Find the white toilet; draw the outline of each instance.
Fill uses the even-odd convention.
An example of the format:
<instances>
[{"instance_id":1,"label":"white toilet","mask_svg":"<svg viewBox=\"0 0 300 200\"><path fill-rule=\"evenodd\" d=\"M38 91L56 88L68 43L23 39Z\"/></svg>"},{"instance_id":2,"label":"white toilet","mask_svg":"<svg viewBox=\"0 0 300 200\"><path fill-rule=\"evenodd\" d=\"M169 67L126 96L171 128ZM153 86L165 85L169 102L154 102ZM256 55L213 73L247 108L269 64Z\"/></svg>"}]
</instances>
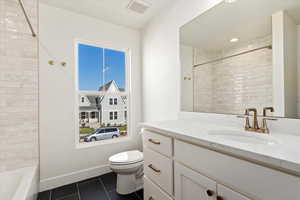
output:
<instances>
[{"instance_id":1,"label":"white toilet","mask_svg":"<svg viewBox=\"0 0 300 200\"><path fill-rule=\"evenodd\" d=\"M135 150L136 151L132 151L122 152L114 155L109 158L110 166L113 172L117 173L117 185L116 187L117 193L125 195L125 194L129 194L134 192L143 188L143 153L139 151Z\"/></svg>"}]
</instances>

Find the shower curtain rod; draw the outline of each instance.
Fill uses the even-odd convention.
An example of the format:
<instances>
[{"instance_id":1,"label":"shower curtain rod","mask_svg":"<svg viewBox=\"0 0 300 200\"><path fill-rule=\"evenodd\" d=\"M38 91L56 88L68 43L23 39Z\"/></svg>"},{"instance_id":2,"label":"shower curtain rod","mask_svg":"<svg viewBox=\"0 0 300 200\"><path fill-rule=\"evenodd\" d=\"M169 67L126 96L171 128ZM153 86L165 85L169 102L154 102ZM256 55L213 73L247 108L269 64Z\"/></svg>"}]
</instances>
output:
<instances>
[{"instance_id":1,"label":"shower curtain rod","mask_svg":"<svg viewBox=\"0 0 300 200\"><path fill-rule=\"evenodd\" d=\"M246 51L236 54L229 56L228 56L221 58L206 62L199 64L193 66L193 68L196 68L200 66L216 62L220 61L234 57L250 53L256 51L264 49L272 49L272 45L267 45L269 46L265 46L263 47L257 48L250 50Z\"/></svg>"},{"instance_id":2,"label":"shower curtain rod","mask_svg":"<svg viewBox=\"0 0 300 200\"><path fill-rule=\"evenodd\" d=\"M24 14L26 20L32 33L32 36L35 37L36 37L36 34L31 23L24 7L22 0L18 0L19 3Z\"/></svg>"}]
</instances>

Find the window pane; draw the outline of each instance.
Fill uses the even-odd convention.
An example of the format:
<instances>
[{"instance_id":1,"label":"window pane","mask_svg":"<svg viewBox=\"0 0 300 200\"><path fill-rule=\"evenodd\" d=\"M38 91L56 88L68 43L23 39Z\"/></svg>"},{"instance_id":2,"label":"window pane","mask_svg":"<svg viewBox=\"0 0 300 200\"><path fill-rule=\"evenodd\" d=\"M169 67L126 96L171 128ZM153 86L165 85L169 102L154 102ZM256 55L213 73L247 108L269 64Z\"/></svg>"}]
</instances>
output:
<instances>
[{"instance_id":1,"label":"window pane","mask_svg":"<svg viewBox=\"0 0 300 200\"><path fill-rule=\"evenodd\" d=\"M115 82L117 87L118 87L119 91L124 91L125 85L125 73L126 73L125 69L126 63L125 56L125 52L108 49L106 49L104 50L105 54L105 66L104 71L105 83L107 83L113 81Z\"/></svg>"},{"instance_id":2,"label":"window pane","mask_svg":"<svg viewBox=\"0 0 300 200\"><path fill-rule=\"evenodd\" d=\"M79 76L79 90L94 91L98 91L100 85L101 85L102 81L102 77L103 55L103 49L98 47L91 46L82 44L78 44L78 64L79 70L78 68Z\"/></svg>"},{"instance_id":3,"label":"window pane","mask_svg":"<svg viewBox=\"0 0 300 200\"><path fill-rule=\"evenodd\" d=\"M114 136L114 138L119 138L127 135L127 101L126 95L122 95L121 93L115 93L113 94L109 93L105 95L91 95L81 94L77 97L81 100L83 98L86 100L83 102L79 101L79 122L80 138L80 142L92 142L91 138L95 136L95 135L99 135L96 141L101 140L112 139L114 135L108 134L98 134L104 132L110 132L118 135L118 137ZM109 98L113 99L117 97L118 95L118 105L109 105ZM113 95L113 97L110 96Z\"/></svg>"},{"instance_id":4,"label":"window pane","mask_svg":"<svg viewBox=\"0 0 300 200\"><path fill-rule=\"evenodd\" d=\"M126 76L126 54L125 52L109 49L88 45L82 44L78 44L78 62L79 70L78 68L79 91L99 91L122 92L125 90Z\"/></svg>"}]
</instances>

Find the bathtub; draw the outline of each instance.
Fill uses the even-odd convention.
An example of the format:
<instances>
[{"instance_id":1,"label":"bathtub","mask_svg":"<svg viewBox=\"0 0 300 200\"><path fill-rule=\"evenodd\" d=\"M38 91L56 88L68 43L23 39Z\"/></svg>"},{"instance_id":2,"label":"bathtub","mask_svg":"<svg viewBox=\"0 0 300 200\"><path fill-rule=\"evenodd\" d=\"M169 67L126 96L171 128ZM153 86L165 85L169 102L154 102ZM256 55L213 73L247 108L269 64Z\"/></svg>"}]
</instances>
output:
<instances>
[{"instance_id":1,"label":"bathtub","mask_svg":"<svg viewBox=\"0 0 300 200\"><path fill-rule=\"evenodd\" d=\"M35 167L28 167L15 170L11 171L8 171L0 173L0 194L1 200L36 200L37 196L38 188L38 178L37 167L33 166Z\"/></svg>"}]
</instances>

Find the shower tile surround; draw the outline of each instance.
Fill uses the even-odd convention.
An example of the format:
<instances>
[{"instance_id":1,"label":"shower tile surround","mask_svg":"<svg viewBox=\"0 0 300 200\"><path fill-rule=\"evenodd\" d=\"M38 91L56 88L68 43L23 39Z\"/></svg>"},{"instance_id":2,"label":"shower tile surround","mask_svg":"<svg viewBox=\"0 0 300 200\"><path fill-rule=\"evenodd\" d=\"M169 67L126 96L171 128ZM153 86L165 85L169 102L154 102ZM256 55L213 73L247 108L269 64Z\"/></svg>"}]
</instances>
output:
<instances>
[{"instance_id":1,"label":"shower tile surround","mask_svg":"<svg viewBox=\"0 0 300 200\"><path fill-rule=\"evenodd\" d=\"M0 171L10 170L31 165L38 162L38 62L37 39L32 36L20 6L17 0L0 0L0 89L0 124L1 128L0 139ZM37 8L38 0L26 0L23 3L35 30L37 30Z\"/></svg>"},{"instance_id":2,"label":"shower tile surround","mask_svg":"<svg viewBox=\"0 0 300 200\"><path fill-rule=\"evenodd\" d=\"M264 107L273 105L273 101L272 66L272 50L268 49L264 49L254 52L197 67L194 71L194 111L201 112L226 113L243 113L245 107L256 107L260 111ZM218 52L205 52L198 48L194 48L194 64L199 64L207 61L232 55L249 50L272 44L272 36L267 36L262 38L261 38L232 47L225 48Z\"/></svg>"}]
</instances>

